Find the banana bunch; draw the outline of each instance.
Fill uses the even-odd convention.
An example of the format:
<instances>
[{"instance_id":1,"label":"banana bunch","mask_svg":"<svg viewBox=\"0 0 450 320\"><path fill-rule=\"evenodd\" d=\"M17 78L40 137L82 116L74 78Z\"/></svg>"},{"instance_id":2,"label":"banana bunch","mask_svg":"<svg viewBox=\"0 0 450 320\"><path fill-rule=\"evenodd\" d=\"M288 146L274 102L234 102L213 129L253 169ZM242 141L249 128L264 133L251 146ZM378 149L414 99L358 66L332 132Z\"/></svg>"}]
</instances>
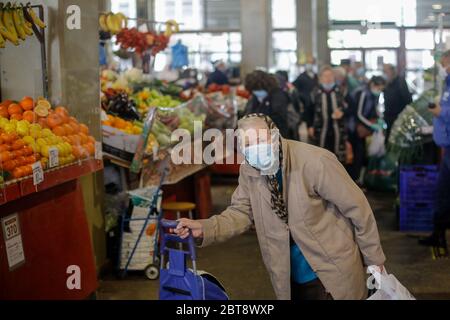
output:
<instances>
[{"instance_id":1,"label":"banana bunch","mask_svg":"<svg viewBox=\"0 0 450 320\"><path fill-rule=\"evenodd\" d=\"M40 28L45 28L46 26L44 22L37 16L33 9L29 6L24 7L22 4L18 5L8 2L6 5L0 3L0 48L4 48L7 40L16 46L20 45L20 40L24 41L28 37L33 35L33 24Z\"/></svg>"},{"instance_id":2,"label":"banana bunch","mask_svg":"<svg viewBox=\"0 0 450 320\"><path fill-rule=\"evenodd\" d=\"M108 32L114 35L119 33L122 29L127 28L128 22L128 18L122 13L115 13L109 12L111 13L104 14L100 14L99 19L99 21L100 29L105 32Z\"/></svg>"},{"instance_id":3,"label":"banana bunch","mask_svg":"<svg viewBox=\"0 0 450 320\"><path fill-rule=\"evenodd\" d=\"M174 20L170 20L166 21L166 29L164 33L164 34L166 37L170 37L173 33L175 33L179 32L179 24Z\"/></svg>"}]
</instances>

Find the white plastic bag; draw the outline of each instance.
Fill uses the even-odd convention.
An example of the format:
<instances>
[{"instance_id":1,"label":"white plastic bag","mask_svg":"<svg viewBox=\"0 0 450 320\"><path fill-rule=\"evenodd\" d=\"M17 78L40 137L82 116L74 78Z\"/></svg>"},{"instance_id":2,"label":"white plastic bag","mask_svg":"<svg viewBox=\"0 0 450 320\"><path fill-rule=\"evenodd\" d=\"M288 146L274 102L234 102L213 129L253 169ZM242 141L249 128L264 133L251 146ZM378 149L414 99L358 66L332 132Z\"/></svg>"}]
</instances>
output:
<instances>
[{"instance_id":1,"label":"white plastic bag","mask_svg":"<svg viewBox=\"0 0 450 320\"><path fill-rule=\"evenodd\" d=\"M371 143L370 143L368 152L369 156L377 157L381 157L385 155L386 151L385 150L385 136L382 130L380 130L375 132L372 136Z\"/></svg>"},{"instance_id":2,"label":"white plastic bag","mask_svg":"<svg viewBox=\"0 0 450 320\"><path fill-rule=\"evenodd\" d=\"M407 289L398 281L394 275L388 274L385 268L381 273L377 266L368 266L368 272L371 273L375 280L375 287L377 290L373 295L368 298L368 300L416 300Z\"/></svg>"}]
</instances>

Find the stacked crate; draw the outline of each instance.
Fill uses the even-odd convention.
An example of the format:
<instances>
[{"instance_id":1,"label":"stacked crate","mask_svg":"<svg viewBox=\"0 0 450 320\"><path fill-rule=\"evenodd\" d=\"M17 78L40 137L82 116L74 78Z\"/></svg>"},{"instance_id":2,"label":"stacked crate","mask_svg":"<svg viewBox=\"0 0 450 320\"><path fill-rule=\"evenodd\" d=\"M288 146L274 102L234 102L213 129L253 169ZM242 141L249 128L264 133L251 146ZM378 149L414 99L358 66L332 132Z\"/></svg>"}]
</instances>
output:
<instances>
[{"instance_id":1,"label":"stacked crate","mask_svg":"<svg viewBox=\"0 0 450 320\"><path fill-rule=\"evenodd\" d=\"M399 226L401 231L420 231L423 232L433 230L433 221L437 182L438 176L438 171L437 166L429 165L415 165L413 166L405 166L401 167L400 174L399 188L400 194L400 215Z\"/></svg>"}]
</instances>

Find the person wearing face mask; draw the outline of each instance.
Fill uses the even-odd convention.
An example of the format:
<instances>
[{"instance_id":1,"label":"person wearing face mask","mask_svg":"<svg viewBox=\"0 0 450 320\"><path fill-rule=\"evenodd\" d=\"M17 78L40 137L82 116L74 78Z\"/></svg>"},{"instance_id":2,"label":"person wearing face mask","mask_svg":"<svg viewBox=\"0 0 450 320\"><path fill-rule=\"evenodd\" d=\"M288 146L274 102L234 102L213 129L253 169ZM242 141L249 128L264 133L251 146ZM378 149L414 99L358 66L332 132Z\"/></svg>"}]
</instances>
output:
<instances>
[{"instance_id":1,"label":"person wearing face mask","mask_svg":"<svg viewBox=\"0 0 450 320\"><path fill-rule=\"evenodd\" d=\"M279 129L282 136L286 138L291 138L288 126L288 108L291 100L287 92L286 92L280 88L280 84L275 76L261 70L256 70L246 76L245 81L246 90L252 93L252 97L250 98L244 111L244 115L255 113L261 113L270 117L275 123Z\"/></svg>"},{"instance_id":2,"label":"person wearing face mask","mask_svg":"<svg viewBox=\"0 0 450 320\"><path fill-rule=\"evenodd\" d=\"M353 162L349 169L350 176L356 181L359 181L361 170L367 161L366 152L366 138L374 132L383 129L376 123L380 117L378 112L379 98L386 84L384 79L379 76L373 76L367 85L357 90L353 93L349 110L349 115L347 119L347 124L349 140L352 145L354 155Z\"/></svg>"},{"instance_id":3,"label":"person wearing face mask","mask_svg":"<svg viewBox=\"0 0 450 320\"><path fill-rule=\"evenodd\" d=\"M386 86L384 91L385 109L384 115L384 119L387 125L386 136L386 141L388 141L391 129L399 114L403 111L406 106L412 102L412 96L410 92L407 84L405 78L398 75L395 67L391 64L385 64L383 67L383 76L386 81Z\"/></svg>"},{"instance_id":4,"label":"person wearing face mask","mask_svg":"<svg viewBox=\"0 0 450 320\"><path fill-rule=\"evenodd\" d=\"M347 161L347 154L348 150L346 145L347 139L344 116L347 111L347 105L339 87L337 86L333 69L329 66L324 66L319 73L319 80L320 84L313 96L313 102L305 114L305 117L308 128L308 134L313 143L334 153L343 164Z\"/></svg>"},{"instance_id":5,"label":"person wearing face mask","mask_svg":"<svg viewBox=\"0 0 450 320\"><path fill-rule=\"evenodd\" d=\"M432 235L418 242L423 245L431 246L443 249L444 253L443 255L448 256L448 250L446 238L446 230L450 228L450 199L449 195L450 189L450 50L444 53L441 58L439 68L439 73L445 84L442 96L438 98L434 106L430 110L434 117L433 122L433 137L436 144L444 150L444 154L440 165L440 169L437 187L436 209L434 217L434 231Z\"/></svg>"},{"instance_id":6,"label":"person wearing face mask","mask_svg":"<svg viewBox=\"0 0 450 320\"><path fill-rule=\"evenodd\" d=\"M311 96L314 91L319 85L318 80L316 69L316 62L313 57L309 57L304 67L304 71L297 77L293 83L299 95L299 99L303 102L305 110L309 108L311 103Z\"/></svg>"},{"instance_id":7,"label":"person wearing face mask","mask_svg":"<svg viewBox=\"0 0 450 320\"><path fill-rule=\"evenodd\" d=\"M367 291L365 266L375 265L383 269L385 258L380 242L377 226L370 206L363 193L347 174L344 168L334 155L327 150L300 142L280 138L275 125L266 115L250 114L238 122L240 149L247 160L240 167L239 184L232 197L231 205L222 213L203 220L178 219L179 223L174 232L185 239L191 232L201 247L217 242L222 242L246 232L254 223L263 259L270 276L277 298L283 300L317 300L366 299ZM260 134L251 140L252 132Z\"/></svg>"}]
</instances>

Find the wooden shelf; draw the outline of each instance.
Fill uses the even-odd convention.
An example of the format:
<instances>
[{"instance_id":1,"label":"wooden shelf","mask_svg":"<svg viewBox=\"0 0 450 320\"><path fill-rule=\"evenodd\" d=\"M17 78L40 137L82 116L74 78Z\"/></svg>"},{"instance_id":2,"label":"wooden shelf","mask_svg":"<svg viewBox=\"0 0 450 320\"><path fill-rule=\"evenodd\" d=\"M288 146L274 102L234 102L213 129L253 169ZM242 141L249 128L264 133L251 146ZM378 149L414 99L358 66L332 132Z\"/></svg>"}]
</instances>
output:
<instances>
[{"instance_id":1,"label":"wooden shelf","mask_svg":"<svg viewBox=\"0 0 450 320\"><path fill-rule=\"evenodd\" d=\"M44 180L41 184L34 186L32 177L27 177L19 180L6 182L3 188L0 188L0 206L8 202L16 200L31 194L45 190L72 180L74 180L82 176L101 170L103 167L103 161L92 159L85 160L61 167L53 169L47 170L44 173Z\"/></svg>"}]
</instances>

